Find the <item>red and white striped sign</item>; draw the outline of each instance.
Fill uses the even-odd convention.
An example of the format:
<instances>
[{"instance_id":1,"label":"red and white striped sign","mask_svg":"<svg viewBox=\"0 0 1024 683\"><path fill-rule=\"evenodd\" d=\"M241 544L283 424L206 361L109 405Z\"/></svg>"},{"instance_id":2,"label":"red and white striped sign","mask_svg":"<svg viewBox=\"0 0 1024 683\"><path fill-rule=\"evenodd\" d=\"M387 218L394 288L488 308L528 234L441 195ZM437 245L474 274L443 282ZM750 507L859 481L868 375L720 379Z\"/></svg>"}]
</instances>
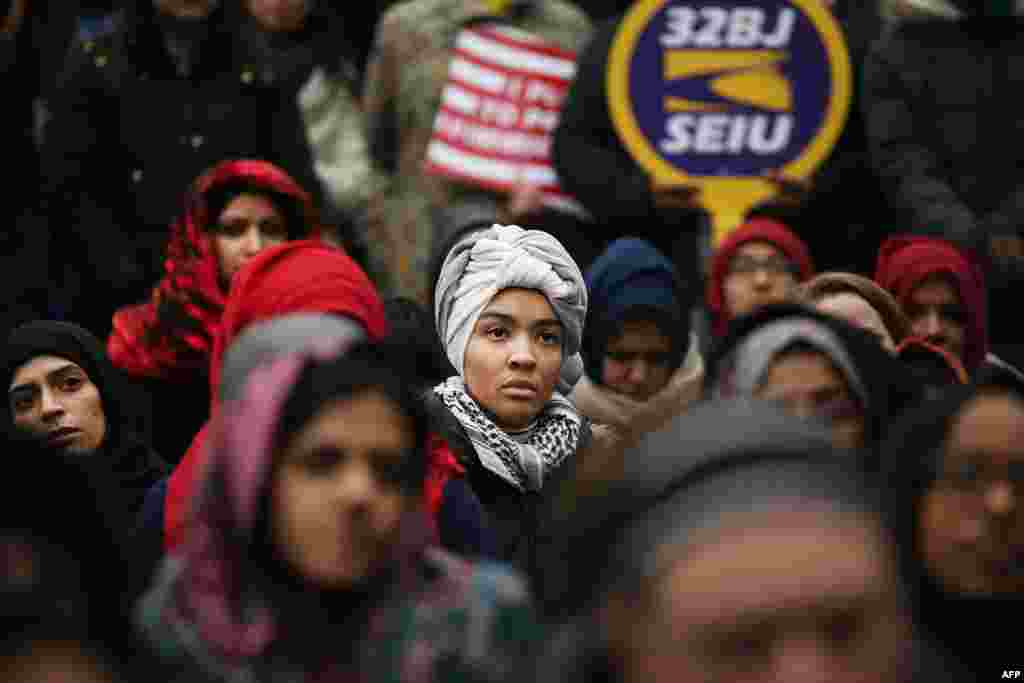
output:
<instances>
[{"instance_id":1,"label":"red and white striped sign","mask_svg":"<svg viewBox=\"0 0 1024 683\"><path fill-rule=\"evenodd\" d=\"M575 55L526 32L500 25L484 25L463 30L457 38L425 162L427 171L499 191L510 191L520 184L539 186L547 206L577 213L583 212L581 206L561 190L556 173L550 161L551 135L557 124L562 102L575 73Z\"/></svg>"}]
</instances>

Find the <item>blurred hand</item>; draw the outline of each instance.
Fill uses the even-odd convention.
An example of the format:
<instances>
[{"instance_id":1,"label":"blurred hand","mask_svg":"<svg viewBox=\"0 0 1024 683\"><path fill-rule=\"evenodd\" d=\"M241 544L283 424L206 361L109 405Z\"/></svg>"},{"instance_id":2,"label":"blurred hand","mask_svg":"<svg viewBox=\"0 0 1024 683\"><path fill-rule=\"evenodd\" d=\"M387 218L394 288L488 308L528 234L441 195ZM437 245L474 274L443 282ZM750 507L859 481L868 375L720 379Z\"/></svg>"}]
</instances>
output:
<instances>
[{"instance_id":1,"label":"blurred hand","mask_svg":"<svg viewBox=\"0 0 1024 683\"><path fill-rule=\"evenodd\" d=\"M541 190L537 185L521 184L516 187L505 206L499 213L500 220L506 224L512 224L527 216L537 213L543 208L543 195Z\"/></svg>"},{"instance_id":2,"label":"blurred hand","mask_svg":"<svg viewBox=\"0 0 1024 683\"><path fill-rule=\"evenodd\" d=\"M1024 238L1018 235L994 235L989 238L989 249L991 257L998 261L1003 260L1020 259L1024 259Z\"/></svg>"},{"instance_id":3,"label":"blurred hand","mask_svg":"<svg viewBox=\"0 0 1024 683\"><path fill-rule=\"evenodd\" d=\"M789 207L798 207L806 203L813 189L812 180L787 177L777 170L766 172L763 178L775 187L776 195L768 201L771 203Z\"/></svg>"},{"instance_id":4,"label":"blurred hand","mask_svg":"<svg viewBox=\"0 0 1024 683\"><path fill-rule=\"evenodd\" d=\"M700 202L700 188L687 185L668 185L660 184L656 181L652 181L651 190L654 197L655 206L660 209L671 210L699 210L703 208Z\"/></svg>"}]
</instances>

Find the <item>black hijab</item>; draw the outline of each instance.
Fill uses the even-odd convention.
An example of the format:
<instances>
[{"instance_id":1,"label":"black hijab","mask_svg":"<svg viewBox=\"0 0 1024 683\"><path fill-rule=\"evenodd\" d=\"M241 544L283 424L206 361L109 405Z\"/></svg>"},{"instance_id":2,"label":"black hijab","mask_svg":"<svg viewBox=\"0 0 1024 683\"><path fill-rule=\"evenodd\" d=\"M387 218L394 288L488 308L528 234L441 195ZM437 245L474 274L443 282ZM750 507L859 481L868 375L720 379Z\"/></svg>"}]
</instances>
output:
<instances>
[{"instance_id":1,"label":"black hijab","mask_svg":"<svg viewBox=\"0 0 1024 683\"><path fill-rule=\"evenodd\" d=\"M138 419L132 408L132 400L120 374L109 361L99 340L85 329L70 323L55 321L33 321L15 328L8 337L3 366L3 388L6 393L17 370L32 359L46 354L68 359L81 367L100 392L107 428L106 434L99 449L85 460L85 466L109 480L121 500L115 523L119 530L128 532L134 528L136 517L149 488L169 472L166 464L136 434ZM5 413L5 430L10 438L24 438L15 430L9 405Z\"/></svg>"},{"instance_id":2,"label":"black hijab","mask_svg":"<svg viewBox=\"0 0 1024 683\"><path fill-rule=\"evenodd\" d=\"M41 444L23 440L9 440L4 443L7 460L4 471L12 484L0 503L0 656L30 650L34 642L59 641L78 642L117 668L130 662L148 661L132 630L129 614L133 592L127 588L138 581L139 566L132 563L124 545L113 531L117 497L109 480L85 465L85 460L45 452Z\"/></svg>"},{"instance_id":3,"label":"black hijab","mask_svg":"<svg viewBox=\"0 0 1024 683\"><path fill-rule=\"evenodd\" d=\"M941 473L944 449L956 420L967 405L983 391L1001 391L1013 394L1020 401L1024 396L1014 385L974 385L952 388L939 398L924 403L897 425L882 448L886 513L895 532L903 562L914 579L914 597L923 631L953 660L949 665L965 680L984 680L979 675L997 678L996 668L1022 668L1024 657L1020 655L1020 634L1011 627L999 625L1009 623L1024 610L1024 596L971 596L954 594L943 588L926 567L919 541L922 501Z\"/></svg>"}]
</instances>

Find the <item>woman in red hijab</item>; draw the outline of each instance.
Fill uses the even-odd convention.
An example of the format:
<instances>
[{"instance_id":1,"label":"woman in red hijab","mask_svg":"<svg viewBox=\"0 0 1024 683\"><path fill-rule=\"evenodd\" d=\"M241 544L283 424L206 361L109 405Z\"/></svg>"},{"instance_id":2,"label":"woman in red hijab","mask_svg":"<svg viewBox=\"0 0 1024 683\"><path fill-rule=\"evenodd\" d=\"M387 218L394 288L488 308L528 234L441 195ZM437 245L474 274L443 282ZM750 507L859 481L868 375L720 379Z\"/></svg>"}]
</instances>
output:
<instances>
[{"instance_id":1,"label":"woman in red hijab","mask_svg":"<svg viewBox=\"0 0 1024 683\"><path fill-rule=\"evenodd\" d=\"M184 211L172 227L163 280L155 287L150 301L118 310L113 317L113 330L106 347L111 361L153 397L154 427L153 441L175 461L183 453L192 435L206 419L208 370L213 344L220 326L232 277L248 260L268 247L319 233L319 222L309 194L283 171L268 162L251 160L224 161L201 175L186 194ZM175 420L161 419L171 410Z\"/></svg>"},{"instance_id":2,"label":"woman in red hijab","mask_svg":"<svg viewBox=\"0 0 1024 683\"><path fill-rule=\"evenodd\" d=\"M987 318L984 275L981 267L973 255L944 240L908 235L899 235L888 238L880 249L875 279L877 283L892 294L903 308L911 322L913 335L947 351L959 359L969 374L975 375L984 363L988 352Z\"/></svg>"},{"instance_id":3,"label":"woman in red hijab","mask_svg":"<svg viewBox=\"0 0 1024 683\"><path fill-rule=\"evenodd\" d=\"M370 341L383 339L388 330L382 301L370 280L354 261L341 250L310 240L301 240L269 248L246 264L234 279L209 360L210 389L211 393L210 414L217 409L224 355L234 340L251 325L289 314L302 313L317 313L342 316L351 319L363 327ZM196 436L186 454L168 480L163 521L165 547L168 551L179 545L183 538L190 502L203 466L206 432L205 426Z\"/></svg>"}]
</instances>

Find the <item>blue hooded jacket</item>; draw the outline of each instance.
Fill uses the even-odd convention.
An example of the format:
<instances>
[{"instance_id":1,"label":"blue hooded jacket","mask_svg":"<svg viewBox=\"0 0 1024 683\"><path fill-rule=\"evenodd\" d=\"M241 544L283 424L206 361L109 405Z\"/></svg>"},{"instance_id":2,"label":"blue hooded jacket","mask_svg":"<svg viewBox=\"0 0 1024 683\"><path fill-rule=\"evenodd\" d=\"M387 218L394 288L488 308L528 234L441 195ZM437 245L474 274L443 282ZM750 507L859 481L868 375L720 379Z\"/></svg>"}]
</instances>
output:
<instances>
[{"instance_id":1,"label":"blue hooded jacket","mask_svg":"<svg viewBox=\"0 0 1024 683\"><path fill-rule=\"evenodd\" d=\"M649 242L636 238L623 238L613 242L595 261L585 275L589 298L589 305L582 350L588 376L597 384L601 384L601 367L608 341L621 333L623 323L629 320L652 320L673 343L673 370L679 368L687 352L690 338L690 323L680 279L672 263Z\"/></svg>"}]
</instances>

